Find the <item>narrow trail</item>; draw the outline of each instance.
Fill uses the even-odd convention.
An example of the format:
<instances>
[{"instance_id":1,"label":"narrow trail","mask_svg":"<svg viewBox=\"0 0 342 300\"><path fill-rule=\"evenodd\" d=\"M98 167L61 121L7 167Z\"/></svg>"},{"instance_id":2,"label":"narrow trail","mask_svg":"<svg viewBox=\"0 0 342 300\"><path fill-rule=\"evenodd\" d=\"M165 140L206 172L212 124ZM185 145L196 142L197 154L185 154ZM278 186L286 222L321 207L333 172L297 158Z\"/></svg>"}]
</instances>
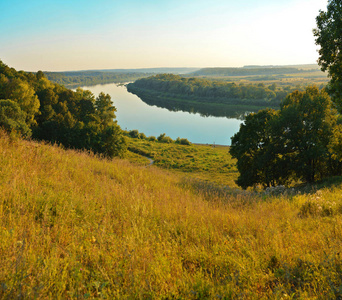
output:
<instances>
[{"instance_id":1,"label":"narrow trail","mask_svg":"<svg viewBox=\"0 0 342 300\"><path fill-rule=\"evenodd\" d=\"M150 166L154 164L154 160L153 160L150 158L145 156L145 159L146 157L149 161L150 162L146 167Z\"/></svg>"}]
</instances>

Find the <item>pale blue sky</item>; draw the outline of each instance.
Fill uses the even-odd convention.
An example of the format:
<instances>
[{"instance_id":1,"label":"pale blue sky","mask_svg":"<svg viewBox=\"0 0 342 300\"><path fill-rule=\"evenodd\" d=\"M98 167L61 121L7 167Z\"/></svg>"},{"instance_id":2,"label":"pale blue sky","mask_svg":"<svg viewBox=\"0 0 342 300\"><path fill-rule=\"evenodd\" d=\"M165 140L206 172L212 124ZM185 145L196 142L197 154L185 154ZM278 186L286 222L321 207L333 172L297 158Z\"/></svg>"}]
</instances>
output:
<instances>
[{"instance_id":1,"label":"pale blue sky","mask_svg":"<svg viewBox=\"0 0 342 300\"><path fill-rule=\"evenodd\" d=\"M253 64L274 65L316 63L318 56L312 33L319 10L327 7L327 0L167 0L90 0L0 0L0 59L11 67L31 71L43 70L50 71L127 68L162 67L236 67Z\"/></svg>"}]
</instances>

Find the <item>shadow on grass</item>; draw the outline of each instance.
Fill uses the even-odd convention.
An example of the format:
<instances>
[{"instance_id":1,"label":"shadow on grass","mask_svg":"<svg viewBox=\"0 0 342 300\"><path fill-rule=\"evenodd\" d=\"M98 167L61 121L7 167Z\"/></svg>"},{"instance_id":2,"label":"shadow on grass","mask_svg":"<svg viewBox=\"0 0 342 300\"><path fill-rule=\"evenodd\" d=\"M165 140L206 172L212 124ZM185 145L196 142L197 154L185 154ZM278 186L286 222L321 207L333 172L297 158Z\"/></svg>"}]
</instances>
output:
<instances>
[{"instance_id":1,"label":"shadow on grass","mask_svg":"<svg viewBox=\"0 0 342 300\"><path fill-rule=\"evenodd\" d=\"M261 201L266 200L261 193L255 191L243 190L237 188L233 188L226 185L222 185L207 181L186 177L184 177L179 184L183 188L188 190L189 189L195 193L201 195L206 200L212 202L220 202L228 204L234 207L239 207L252 204Z\"/></svg>"},{"instance_id":2,"label":"shadow on grass","mask_svg":"<svg viewBox=\"0 0 342 300\"><path fill-rule=\"evenodd\" d=\"M299 184L294 187L297 191L308 194L316 193L319 190L326 188L332 188L337 187L342 185L342 176L334 176L332 177L326 178L322 180L312 183Z\"/></svg>"}]
</instances>

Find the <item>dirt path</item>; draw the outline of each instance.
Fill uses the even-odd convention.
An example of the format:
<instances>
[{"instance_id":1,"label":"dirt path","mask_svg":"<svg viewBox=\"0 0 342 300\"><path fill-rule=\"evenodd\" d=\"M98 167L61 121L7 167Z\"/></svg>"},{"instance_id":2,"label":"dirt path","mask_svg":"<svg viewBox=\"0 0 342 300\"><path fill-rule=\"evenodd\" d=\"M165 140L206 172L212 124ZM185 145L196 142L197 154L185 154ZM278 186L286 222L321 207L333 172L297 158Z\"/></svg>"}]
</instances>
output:
<instances>
[{"instance_id":1,"label":"dirt path","mask_svg":"<svg viewBox=\"0 0 342 300\"><path fill-rule=\"evenodd\" d=\"M150 166L154 164L154 160L150 159L152 158L146 157L144 157L148 159L150 163L146 166Z\"/></svg>"}]
</instances>

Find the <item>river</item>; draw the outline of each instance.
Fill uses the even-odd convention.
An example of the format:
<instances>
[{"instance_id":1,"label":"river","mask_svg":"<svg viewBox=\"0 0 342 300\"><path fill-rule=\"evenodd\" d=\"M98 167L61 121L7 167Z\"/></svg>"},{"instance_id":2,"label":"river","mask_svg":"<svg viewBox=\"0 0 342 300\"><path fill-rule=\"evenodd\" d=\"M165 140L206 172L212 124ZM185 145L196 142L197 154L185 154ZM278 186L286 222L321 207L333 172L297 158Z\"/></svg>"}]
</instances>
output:
<instances>
[{"instance_id":1,"label":"river","mask_svg":"<svg viewBox=\"0 0 342 300\"><path fill-rule=\"evenodd\" d=\"M209 144L230 145L231 137L238 131L242 121L239 119L223 117L203 116L197 113L191 113L180 111L170 111L167 109L149 105L144 102L137 96L128 92L125 86L118 86L115 84L106 84L102 85L90 86L81 87L92 92L97 96L101 91L110 95L117 110L116 114L118 123L123 130L132 130L136 129L148 136L153 136L157 137L163 133L175 140L177 137L186 138L193 143Z\"/></svg>"}]
</instances>

